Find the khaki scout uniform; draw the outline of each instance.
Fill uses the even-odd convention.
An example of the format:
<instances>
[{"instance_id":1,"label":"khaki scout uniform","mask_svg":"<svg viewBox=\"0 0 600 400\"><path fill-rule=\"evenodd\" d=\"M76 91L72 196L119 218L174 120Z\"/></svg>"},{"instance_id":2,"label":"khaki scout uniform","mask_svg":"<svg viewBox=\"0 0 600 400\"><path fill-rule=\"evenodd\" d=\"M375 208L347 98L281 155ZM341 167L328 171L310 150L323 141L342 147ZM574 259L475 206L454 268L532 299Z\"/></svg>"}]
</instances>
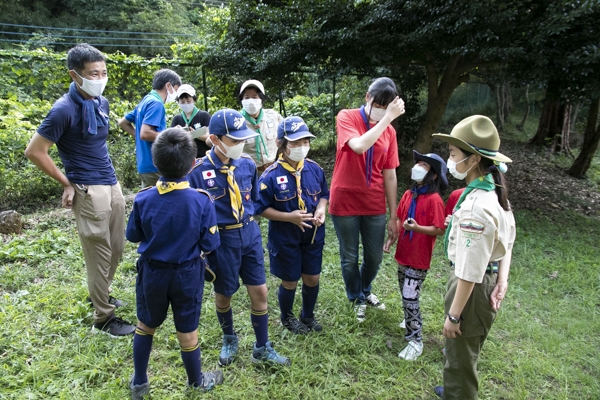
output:
<instances>
[{"instance_id":1,"label":"khaki scout uniform","mask_svg":"<svg viewBox=\"0 0 600 400\"><path fill-rule=\"evenodd\" d=\"M273 109L263 109L263 117L259 125L260 133L267 149L268 155L266 154L262 145L258 137L246 140L243 151L245 153L252 157L256 164L257 168L263 170L275 161L277 150L277 130L280 123L283 119L283 117ZM258 142L260 145L261 160L256 158L256 146ZM256 131L256 127L247 121L246 121L248 128Z\"/></svg>"},{"instance_id":2,"label":"khaki scout uniform","mask_svg":"<svg viewBox=\"0 0 600 400\"><path fill-rule=\"evenodd\" d=\"M447 315L455 295L458 279L476 283L472 293L465 306L461 315L460 329L463 335L453 339L446 338L446 361L444 369L444 399L458 399L465 400L477 398L478 390L477 362L480 351L494 321L496 314L490 304L490 297L497 280L497 273L491 272L490 262L496 262L503 258L513 245L516 233L515 219L511 211L506 211L500 206L495 192L476 189L469 193L454 215L448 243L448 256L455 266L455 271L451 274L445 299L445 311Z\"/></svg>"}]
</instances>

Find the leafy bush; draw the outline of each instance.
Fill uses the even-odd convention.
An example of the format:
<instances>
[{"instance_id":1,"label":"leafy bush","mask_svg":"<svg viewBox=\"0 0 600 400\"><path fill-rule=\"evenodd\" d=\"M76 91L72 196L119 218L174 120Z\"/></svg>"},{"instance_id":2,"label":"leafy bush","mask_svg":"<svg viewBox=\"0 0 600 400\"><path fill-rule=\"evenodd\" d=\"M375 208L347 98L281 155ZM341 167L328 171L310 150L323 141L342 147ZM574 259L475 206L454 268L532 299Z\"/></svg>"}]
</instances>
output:
<instances>
[{"instance_id":1,"label":"leafy bush","mask_svg":"<svg viewBox=\"0 0 600 400\"><path fill-rule=\"evenodd\" d=\"M298 95L290 99L283 100L288 116L298 116L304 119L308 126L310 131L317 137L314 141L313 151L328 151L335 148L336 143L335 126L335 117L332 111L332 95L323 93L314 97Z\"/></svg>"}]
</instances>

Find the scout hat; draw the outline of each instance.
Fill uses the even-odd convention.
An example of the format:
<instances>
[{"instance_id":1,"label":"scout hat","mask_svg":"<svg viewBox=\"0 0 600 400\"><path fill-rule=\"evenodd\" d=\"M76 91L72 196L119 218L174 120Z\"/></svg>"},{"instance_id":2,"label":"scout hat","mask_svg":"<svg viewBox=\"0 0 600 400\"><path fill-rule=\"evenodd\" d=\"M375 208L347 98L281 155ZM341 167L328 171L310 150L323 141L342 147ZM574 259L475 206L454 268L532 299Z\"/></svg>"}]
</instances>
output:
<instances>
[{"instance_id":1,"label":"scout hat","mask_svg":"<svg viewBox=\"0 0 600 400\"><path fill-rule=\"evenodd\" d=\"M194 88L191 85L187 84L182 84L178 89L176 93L176 98L178 98L185 93L191 96L192 98L196 96L196 92Z\"/></svg>"},{"instance_id":2,"label":"scout hat","mask_svg":"<svg viewBox=\"0 0 600 400\"><path fill-rule=\"evenodd\" d=\"M447 168L445 161L438 155L433 153L421 154L415 150L413 150L413 155L415 163L419 161L423 161L430 165L431 167L440 179L440 188L443 192L448 186L448 182L446 174Z\"/></svg>"},{"instance_id":3,"label":"scout hat","mask_svg":"<svg viewBox=\"0 0 600 400\"><path fill-rule=\"evenodd\" d=\"M483 157L500 162L510 163L512 160L498 151L500 146L500 140L498 132L494 124L488 117L480 115L473 115L462 120L453 128L450 135L438 133L431 135L464 150L478 154Z\"/></svg>"},{"instance_id":4,"label":"scout hat","mask_svg":"<svg viewBox=\"0 0 600 400\"><path fill-rule=\"evenodd\" d=\"M315 136L309 132L309 130L306 124L303 119L297 116L291 116L286 118L279 124L277 132L277 138L281 140L285 138L289 141L295 141L304 138L315 138Z\"/></svg>"},{"instance_id":5,"label":"scout hat","mask_svg":"<svg viewBox=\"0 0 600 400\"><path fill-rule=\"evenodd\" d=\"M263 94L265 94L264 86L263 85L260 81L256 80L248 80L244 82L240 88L238 97L240 101L241 100L244 90L245 90L250 87L253 87Z\"/></svg>"},{"instance_id":6,"label":"scout hat","mask_svg":"<svg viewBox=\"0 0 600 400\"><path fill-rule=\"evenodd\" d=\"M234 140L246 140L257 136L260 134L248 128L247 128L245 119L238 111L231 109L222 109L218 111L211 117L208 129L210 133L219 136L226 136Z\"/></svg>"}]
</instances>

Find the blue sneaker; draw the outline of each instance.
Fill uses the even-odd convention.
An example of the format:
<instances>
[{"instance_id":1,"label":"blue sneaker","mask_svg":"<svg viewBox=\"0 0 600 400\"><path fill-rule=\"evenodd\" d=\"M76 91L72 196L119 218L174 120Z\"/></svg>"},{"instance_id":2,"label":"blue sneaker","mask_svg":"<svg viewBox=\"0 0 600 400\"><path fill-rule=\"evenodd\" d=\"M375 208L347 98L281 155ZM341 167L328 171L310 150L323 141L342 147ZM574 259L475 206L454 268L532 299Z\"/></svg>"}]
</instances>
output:
<instances>
[{"instance_id":1,"label":"blue sneaker","mask_svg":"<svg viewBox=\"0 0 600 400\"><path fill-rule=\"evenodd\" d=\"M222 384L224 379L222 371L218 370L207 372L202 372L203 378L202 385L198 386L192 386L188 384L188 389L198 391L206 392L212 390L214 386Z\"/></svg>"},{"instance_id":2,"label":"blue sneaker","mask_svg":"<svg viewBox=\"0 0 600 400\"><path fill-rule=\"evenodd\" d=\"M269 340L263 347L257 348L255 342L251 359L253 363L263 363L270 364L276 366L280 365L285 366L291 366L291 361L286 357L278 355L276 351L273 348Z\"/></svg>"},{"instance_id":3,"label":"blue sneaker","mask_svg":"<svg viewBox=\"0 0 600 400\"><path fill-rule=\"evenodd\" d=\"M434 388L434 392L439 398L444 399L444 387L442 386L437 386L435 387Z\"/></svg>"},{"instance_id":4,"label":"blue sneaker","mask_svg":"<svg viewBox=\"0 0 600 400\"><path fill-rule=\"evenodd\" d=\"M236 334L232 335L223 335L223 342L219 357L218 363L221 367L230 365L234 360L237 354L238 346L238 338Z\"/></svg>"}]
</instances>

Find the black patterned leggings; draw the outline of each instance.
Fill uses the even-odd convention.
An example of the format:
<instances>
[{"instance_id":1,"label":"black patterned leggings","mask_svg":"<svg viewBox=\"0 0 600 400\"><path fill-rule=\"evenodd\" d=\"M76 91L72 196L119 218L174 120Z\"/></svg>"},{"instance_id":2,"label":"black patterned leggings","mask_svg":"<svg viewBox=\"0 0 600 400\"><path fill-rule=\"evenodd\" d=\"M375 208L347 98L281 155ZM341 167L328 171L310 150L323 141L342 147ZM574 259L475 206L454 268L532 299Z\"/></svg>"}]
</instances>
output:
<instances>
[{"instance_id":1,"label":"black patterned leggings","mask_svg":"<svg viewBox=\"0 0 600 400\"><path fill-rule=\"evenodd\" d=\"M421 287L426 277L428 270L416 269L406 266L398 265L398 280L402 298L406 328L405 339L409 341L413 340L418 341L422 341L422 326L423 322L419 301Z\"/></svg>"}]
</instances>

